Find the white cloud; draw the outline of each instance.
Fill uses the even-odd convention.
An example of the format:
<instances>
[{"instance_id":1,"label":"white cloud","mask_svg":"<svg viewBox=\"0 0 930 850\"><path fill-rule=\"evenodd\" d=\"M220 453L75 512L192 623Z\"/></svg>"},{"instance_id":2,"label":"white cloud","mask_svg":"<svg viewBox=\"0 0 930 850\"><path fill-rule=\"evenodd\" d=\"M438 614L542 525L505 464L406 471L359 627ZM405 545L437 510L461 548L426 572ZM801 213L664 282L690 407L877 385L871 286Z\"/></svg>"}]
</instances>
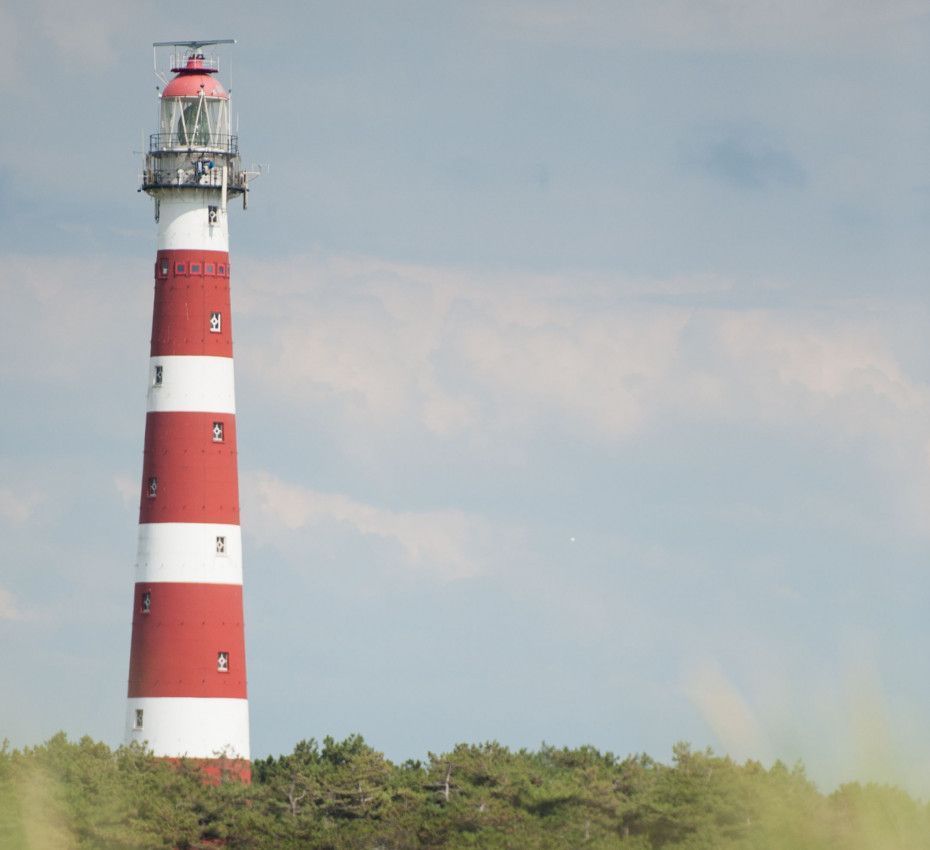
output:
<instances>
[{"instance_id":1,"label":"white cloud","mask_svg":"<svg viewBox=\"0 0 930 850\"><path fill-rule=\"evenodd\" d=\"M0 622L5 621L15 621L24 619L24 614L19 610L11 593L0 585Z\"/></svg>"},{"instance_id":2,"label":"white cloud","mask_svg":"<svg viewBox=\"0 0 930 850\"><path fill-rule=\"evenodd\" d=\"M701 422L790 430L816 442L863 441L866 462L895 482L896 511L910 529L923 533L930 496L930 387L914 378L895 346L901 318L839 301L828 310L704 307L735 287L732 281L699 276L655 281L586 275L539 276L395 263L364 257L310 255L276 265L240 266L236 295L238 372L253 390L292 405L296 417L323 409L340 419L345 447L371 446L373 433L384 439L429 437L468 452L487 451L518 464L528 442L542 427L598 444L628 444L660 426L682 428ZM93 287L70 287L75 258L10 257L4 261L0 292L8 306L0 321L9 356L0 359L0 375L40 386L74 388L74 376L98 373L103 363L119 363L129 379L124 352L140 349L138 322L126 322L130 307L112 296L143 268L137 263L112 264L86 256L79 263ZM9 520L33 508L20 493L5 496L0 510ZM151 287L139 285L132 290L133 314L145 316ZM137 485L115 481L124 497Z\"/></svg>"},{"instance_id":3,"label":"white cloud","mask_svg":"<svg viewBox=\"0 0 930 850\"><path fill-rule=\"evenodd\" d=\"M457 510L397 511L371 505L342 494L321 492L296 484L283 481L267 473L256 473L246 477L244 487L258 506L258 515L251 518L250 529L266 539L274 538L281 532L292 532L332 523L342 525L361 535L372 536L399 546L410 571L443 580L453 580L475 576L482 571L483 565L475 553L485 532L482 521Z\"/></svg>"},{"instance_id":4,"label":"white cloud","mask_svg":"<svg viewBox=\"0 0 930 850\"><path fill-rule=\"evenodd\" d=\"M287 401L296 417L319 414L338 417L343 450L377 464L371 447L384 441L430 439L512 465L522 465L534 436L543 430L597 445L631 445L655 431L709 424L797 435L815 446L858 445L859 461L890 486L889 515L896 526L923 536L930 495L930 386L910 374L907 351L897 351L901 318L855 303L758 309L719 306L721 293L744 287L712 276L650 281L588 275L538 276L394 263L366 257L296 257L279 266L242 267L237 293L239 373L253 391Z\"/></svg>"},{"instance_id":5,"label":"white cloud","mask_svg":"<svg viewBox=\"0 0 930 850\"><path fill-rule=\"evenodd\" d=\"M36 507L41 501L40 495L34 492L18 492L8 488L0 488L0 519L15 525L21 525L27 522L32 516Z\"/></svg>"},{"instance_id":6,"label":"white cloud","mask_svg":"<svg viewBox=\"0 0 930 850\"><path fill-rule=\"evenodd\" d=\"M471 275L461 270L410 266L350 258L324 261L315 258L292 261L289 272L279 269L245 272L255 290L243 298L245 313L268 313L276 302L272 345L255 346L244 366L288 395L327 390L336 394L356 418L360 415L396 424L412 423L432 433L453 437L474 429L523 427L550 411L568 415L582 430L621 437L636 432L649 415L653 397L676 356L677 339L688 320L688 312L678 308L659 309L604 303L581 307L571 279ZM605 281L579 286L602 303L610 290ZM703 280L663 282L663 290L709 285ZM622 282L627 290L639 289L643 282ZM305 278L293 274L293 268L310 268ZM286 280L284 297L278 280Z\"/></svg>"},{"instance_id":7,"label":"white cloud","mask_svg":"<svg viewBox=\"0 0 930 850\"><path fill-rule=\"evenodd\" d=\"M886 439L898 437L909 426L924 422L930 407L930 388L909 378L893 350L894 328L861 317L857 312L839 305L828 318L794 310L717 310L697 312L692 325L702 328L703 348L693 351L695 359L689 371L703 375L714 391L703 403L709 413L738 420L750 418L773 423L807 423L810 428L841 435L869 435Z\"/></svg>"},{"instance_id":8,"label":"white cloud","mask_svg":"<svg viewBox=\"0 0 930 850\"><path fill-rule=\"evenodd\" d=\"M149 322L143 304L151 304L150 264L125 260L117 261L101 256L49 256L5 255L0 270L0 295L5 305L0 324L9 355L0 360L0 375L13 378L48 379L65 379L72 383L79 375L89 379L101 363L122 362L127 352L140 350L138 342L148 338ZM75 286L76 275L82 280L93 284ZM136 279L137 285L127 287L124 281Z\"/></svg>"},{"instance_id":9,"label":"white cloud","mask_svg":"<svg viewBox=\"0 0 930 850\"><path fill-rule=\"evenodd\" d=\"M782 386L797 386L812 395L828 400L862 392L869 392L903 411L926 403L926 389L911 384L902 373L901 368L876 330L860 323L826 321L819 323L771 312L754 311L746 313L726 313L720 319L720 337L733 361L747 364L749 368L771 370Z\"/></svg>"},{"instance_id":10,"label":"white cloud","mask_svg":"<svg viewBox=\"0 0 930 850\"><path fill-rule=\"evenodd\" d=\"M113 476L113 484L121 499L124 505L128 507L133 507L138 506L140 490L140 481L128 474L121 473Z\"/></svg>"},{"instance_id":11,"label":"white cloud","mask_svg":"<svg viewBox=\"0 0 930 850\"><path fill-rule=\"evenodd\" d=\"M825 317L793 309L748 310L676 305L675 294L692 303L700 291L722 291L727 283L703 278L648 282L566 275L562 278L474 274L458 269L420 267L356 258L295 258L284 268L245 270L246 293L239 306L275 342L252 346L242 368L275 386L277 394L298 400L323 390L339 399L355 418L360 414L454 438L472 429L527 429L550 416L560 417L577 432L617 441L637 435L658 418L673 415L680 421L714 419L806 422L814 430L899 436L902 419L923 422L930 404L928 387L909 378L893 350L894 329L840 304ZM658 303L643 296L647 293L664 296Z\"/></svg>"},{"instance_id":12,"label":"white cloud","mask_svg":"<svg viewBox=\"0 0 930 850\"><path fill-rule=\"evenodd\" d=\"M395 263L366 257L310 255L259 267L240 264L236 292L238 372L252 390L292 406L297 418L324 409L341 424L342 448L360 458L381 440L415 442L425 436L453 448L464 458L479 451L484 461L523 465L531 441L541 428L597 445L632 445L658 427L684 429L701 422L795 433L824 446L857 441L862 461L889 484L889 516L896 526L923 537L930 498L930 387L914 376L896 347L902 317L837 301L830 309L746 309L700 306L740 287L728 280L703 276L658 280L476 272L467 269ZM120 377L144 376L144 358L131 368L124 352L140 349L149 324L125 321L128 314L147 315L151 285L133 287L130 306L113 296L146 265L84 257L79 264L94 287L69 286L77 259L11 256L3 264L0 293L8 307L0 318L7 356L0 360L0 376L28 383L44 393L76 390L74 380L120 363ZM10 522L25 522L37 504L32 494L0 492L0 516ZM113 481L124 499L136 498L132 480ZM453 573L472 570L452 556Z\"/></svg>"}]
</instances>

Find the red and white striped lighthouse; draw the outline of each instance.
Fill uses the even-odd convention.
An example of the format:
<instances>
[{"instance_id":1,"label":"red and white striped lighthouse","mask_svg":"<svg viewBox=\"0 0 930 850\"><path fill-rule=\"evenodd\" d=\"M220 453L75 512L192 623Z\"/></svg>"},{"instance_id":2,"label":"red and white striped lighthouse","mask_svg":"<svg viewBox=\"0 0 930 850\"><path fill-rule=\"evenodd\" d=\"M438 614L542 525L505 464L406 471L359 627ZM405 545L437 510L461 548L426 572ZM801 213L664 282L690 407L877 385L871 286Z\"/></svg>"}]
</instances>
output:
<instances>
[{"instance_id":1,"label":"red and white striped lighthouse","mask_svg":"<svg viewBox=\"0 0 930 850\"><path fill-rule=\"evenodd\" d=\"M201 759L210 771L229 767L244 780L249 778L249 731L243 618L241 537L240 533L227 215L227 201L247 194L247 176L240 166L237 137L230 132L230 96L216 78L218 65L202 48L229 41L157 43L174 48L170 69L174 75L160 93L160 131L151 135L141 189L154 199L157 230L154 297L128 691L126 741L146 742L157 757Z\"/></svg>"}]
</instances>

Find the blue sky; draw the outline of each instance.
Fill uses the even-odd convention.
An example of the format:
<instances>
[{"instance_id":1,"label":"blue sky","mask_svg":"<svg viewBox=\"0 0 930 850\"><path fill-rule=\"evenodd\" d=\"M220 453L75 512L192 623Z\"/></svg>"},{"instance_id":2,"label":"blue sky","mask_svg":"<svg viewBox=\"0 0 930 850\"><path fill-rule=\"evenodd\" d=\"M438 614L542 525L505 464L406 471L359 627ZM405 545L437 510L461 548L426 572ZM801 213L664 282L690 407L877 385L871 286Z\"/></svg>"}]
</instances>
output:
<instances>
[{"instance_id":1,"label":"blue sky","mask_svg":"<svg viewBox=\"0 0 930 850\"><path fill-rule=\"evenodd\" d=\"M155 241L151 201L136 193L142 138L155 128L152 40L236 36L231 82L245 161L266 164L246 212L232 215L233 287L253 753L286 752L299 738L360 732L395 760L492 737L512 746L583 745L666 758L679 738L745 758L802 760L824 788L850 778L890 780L930 795L929 683L926 664L930 493L930 312L925 292L930 218L929 4L902 0L874 3L585 2L224 4L220 18L213 7L40 0L29 7L0 3L0 89L12 130L0 135L0 656L0 737L30 745L62 729L116 743L122 734Z\"/></svg>"}]
</instances>

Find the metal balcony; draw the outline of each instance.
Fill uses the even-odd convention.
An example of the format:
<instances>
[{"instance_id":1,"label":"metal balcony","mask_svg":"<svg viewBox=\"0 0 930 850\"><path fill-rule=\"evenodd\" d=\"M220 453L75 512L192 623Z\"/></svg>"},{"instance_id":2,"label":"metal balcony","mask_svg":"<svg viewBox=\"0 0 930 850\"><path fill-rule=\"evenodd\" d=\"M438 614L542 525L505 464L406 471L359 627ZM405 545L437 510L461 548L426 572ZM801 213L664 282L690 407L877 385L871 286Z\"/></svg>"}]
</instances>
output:
<instances>
[{"instance_id":1,"label":"metal balcony","mask_svg":"<svg viewBox=\"0 0 930 850\"><path fill-rule=\"evenodd\" d=\"M178 132L166 133L154 133L150 135L149 154L188 152L222 153L232 155L238 155L238 136L231 134L208 134L197 131L189 145Z\"/></svg>"},{"instance_id":2,"label":"metal balcony","mask_svg":"<svg viewBox=\"0 0 930 850\"><path fill-rule=\"evenodd\" d=\"M206 169L199 173L194 167L163 169L149 167L141 174L141 190L145 191L153 189L170 188L195 189L202 188L220 188L222 184L222 173L220 168ZM248 175L237 168L227 172L227 193L238 194L247 191Z\"/></svg>"}]
</instances>

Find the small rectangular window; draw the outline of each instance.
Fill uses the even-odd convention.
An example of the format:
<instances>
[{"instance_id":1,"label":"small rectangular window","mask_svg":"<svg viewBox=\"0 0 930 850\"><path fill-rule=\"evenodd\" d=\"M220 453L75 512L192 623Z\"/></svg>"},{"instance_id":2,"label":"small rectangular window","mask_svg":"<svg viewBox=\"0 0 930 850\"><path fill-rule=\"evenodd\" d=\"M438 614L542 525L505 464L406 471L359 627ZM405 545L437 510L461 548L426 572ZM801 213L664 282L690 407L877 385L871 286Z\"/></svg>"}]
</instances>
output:
<instances>
[{"instance_id":1,"label":"small rectangular window","mask_svg":"<svg viewBox=\"0 0 930 850\"><path fill-rule=\"evenodd\" d=\"M212 425L212 442L220 443L224 441L224 423L221 421L214 421Z\"/></svg>"},{"instance_id":2,"label":"small rectangular window","mask_svg":"<svg viewBox=\"0 0 930 850\"><path fill-rule=\"evenodd\" d=\"M225 276L225 267L223 264L219 264L218 267L218 275L221 276Z\"/></svg>"},{"instance_id":3,"label":"small rectangular window","mask_svg":"<svg viewBox=\"0 0 930 850\"><path fill-rule=\"evenodd\" d=\"M163 383L163 365L154 365L153 382L153 387L161 387Z\"/></svg>"},{"instance_id":4,"label":"small rectangular window","mask_svg":"<svg viewBox=\"0 0 930 850\"><path fill-rule=\"evenodd\" d=\"M215 266L211 263L206 263L204 272L208 275L213 275L215 271Z\"/></svg>"},{"instance_id":5,"label":"small rectangular window","mask_svg":"<svg viewBox=\"0 0 930 850\"><path fill-rule=\"evenodd\" d=\"M186 273L186 267L185 263L177 263L176 265L175 274L182 275Z\"/></svg>"},{"instance_id":6,"label":"small rectangular window","mask_svg":"<svg viewBox=\"0 0 930 850\"><path fill-rule=\"evenodd\" d=\"M229 673L229 653L221 650L217 655L217 671L223 673Z\"/></svg>"},{"instance_id":7,"label":"small rectangular window","mask_svg":"<svg viewBox=\"0 0 930 850\"><path fill-rule=\"evenodd\" d=\"M143 729L143 723L144 709L135 709L134 729L139 730Z\"/></svg>"},{"instance_id":8,"label":"small rectangular window","mask_svg":"<svg viewBox=\"0 0 930 850\"><path fill-rule=\"evenodd\" d=\"M211 204L208 208L208 221L210 225L216 224L218 220L218 207Z\"/></svg>"},{"instance_id":9,"label":"small rectangular window","mask_svg":"<svg viewBox=\"0 0 930 850\"><path fill-rule=\"evenodd\" d=\"M167 257L162 257L160 263L160 277L167 277L169 272L169 261Z\"/></svg>"},{"instance_id":10,"label":"small rectangular window","mask_svg":"<svg viewBox=\"0 0 930 850\"><path fill-rule=\"evenodd\" d=\"M143 591L140 598L140 613L146 615L150 613L151 609L151 591Z\"/></svg>"},{"instance_id":11,"label":"small rectangular window","mask_svg":"<svg viewBox=\"0 0 930 850\"><path fill-rule=\"evenodd\" d=\"M156 498L157 495L158 481L157 477L149 477L147 485L147 492L148 498Z\"/></svg>"},{"instance_id":12,"label":"small rectangular window","mask_svg":"<svg viewBox=\"0 0 930 850\"><path fill-rule=\"evenodd\" d=\"M199 274L201 267L199 263L191 263L190 270L191 274Z\"/></svg>"},{"instance_id":13,"label":"small rectangular window","mask_svg":"<svg viewBox=\"0 0 930 850\"><path fill-rule=\"evenodd\" d=\"M217 556L224 556L226 553L226 541L225 536L217 536L215 545L216 551Z\"/></svg>"},{"instance_id":14,"label":"small rectangular window","mask_svg":"<svg viewBox=\"0 0 930 850\"><path fill-rule=\"evenodd\" d=\"M220 333L222 330L222 318L221 313L217 311L212 311L210 319L210 333Z\"/></svg>"}]
</instances>

